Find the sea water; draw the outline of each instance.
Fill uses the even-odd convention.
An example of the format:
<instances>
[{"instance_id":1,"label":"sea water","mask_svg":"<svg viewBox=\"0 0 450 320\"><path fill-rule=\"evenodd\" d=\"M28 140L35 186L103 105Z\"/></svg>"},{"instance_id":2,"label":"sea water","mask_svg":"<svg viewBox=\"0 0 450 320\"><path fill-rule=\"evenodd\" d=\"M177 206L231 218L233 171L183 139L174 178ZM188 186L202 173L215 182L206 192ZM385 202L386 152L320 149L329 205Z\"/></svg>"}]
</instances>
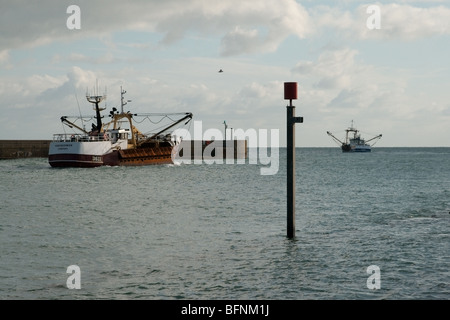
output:
<instances>
[{"instance_id":1,"label":"sea water","mask_svg":"<svg viewBox=\"0 0 450 320\"><path fill-rule=\"evenodd\" d=\"M374 148L371 153L342 153L339 148L296 148L296 231L294 240L286 238L286 149L280 148L279 169L275 175L261 175L262 164L190 164L131 167L70 168L52 169L45 158L6 160L0 162L0 299L207 299L291 300L296 299L450 299L450 148ZM70 266L78 266L79 272L74 274ZM76 282L80 289L72 289L70 285Z\"/></svg>"}]
</instances>

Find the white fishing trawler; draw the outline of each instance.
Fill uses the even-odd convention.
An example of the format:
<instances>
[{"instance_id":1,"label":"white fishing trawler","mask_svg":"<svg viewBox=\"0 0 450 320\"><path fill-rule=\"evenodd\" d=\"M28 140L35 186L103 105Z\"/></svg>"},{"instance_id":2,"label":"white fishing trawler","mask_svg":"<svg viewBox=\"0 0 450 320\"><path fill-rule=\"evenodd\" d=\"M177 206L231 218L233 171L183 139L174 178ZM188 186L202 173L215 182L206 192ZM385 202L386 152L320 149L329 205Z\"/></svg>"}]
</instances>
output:
<instances>
[{"instance_id":1,"label":"white fishing trawler","mask_svg":"<svg viewBox=\"0 0 450 320\"><path fill-rule=\"evenodd\" d=\"M123 110L124 105L132 100L125 101L123 95L127 92L121 89L121 112L113 107L109 115L111 121L103 123L101 113L104 109L99 106L100 102L106 99L106 95L86 95L87 100L94 105L95 116L85 117L69 117L65 116L61 117L62 123L73 129L77 129L79 132L55 134L49 148L48 162L53 167L95 167L107 165L112 166L134 166L172 163L180 142L173 138L169 130L186 120L185 126L192 118L192 113L178 113L158 114L154 113L142 114L133 114ZM143 133L136 128L133 119L141 117L148 118L153 116L166 119L170 119L170 123L163 128L159 127L155 133ZM85 130L83 126L75 123L79 118L83 124L87 118L96 119L96 124L93 123L90 131ZM68 119L75 118L74 122Z\"/></svg>"},{"instance_id":2,"label":"white fishing trawler","mask_svg":"<svg viewBox=\"0 0 450 320\"><path fill-rule=\"evenodd\" d=\"M345 141L342 141L335 137L331 132L327 131L327 134L333 138L335 142L336 142L340 145L343 152L371 152L372 146L382 137L382 133L368 140L361 138L360 131L356 129L353 125L353 120L350 127L344 131L346 131ZM371 144L367 143L371 141L375 142Z\"/></svg>"}]
</instances>

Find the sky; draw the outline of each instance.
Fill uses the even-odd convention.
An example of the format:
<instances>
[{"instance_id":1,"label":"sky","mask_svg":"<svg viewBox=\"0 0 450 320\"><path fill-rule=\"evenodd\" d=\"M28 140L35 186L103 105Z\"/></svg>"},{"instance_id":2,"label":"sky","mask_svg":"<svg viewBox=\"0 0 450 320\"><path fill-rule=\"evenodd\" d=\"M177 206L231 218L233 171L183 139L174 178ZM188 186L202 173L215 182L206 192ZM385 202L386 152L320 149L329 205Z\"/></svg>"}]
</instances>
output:
<instances>
[{"instance_id":1,"label":"sky","mask_svg":"<svg viewBox=\"0 0 450 320\"><path fill-rule=\"evenodd\" d=\"M229 128L247 130L279 130L279 146L286 146L286 107L289 102L284 99L284 82L298 82L298 99L294 101L296 116L303 116L304 122L296 125L296 147L334 147L337 143L325 133L329 131L342 140L351 121L366 139L382 133L376 147L450 147L450 0L359 1L353 0L328 1L322 0L161 0L100 1L0 0L0 139L52 139L54 133L63 133L60 116L93 114L92 107L85 97L96 85L108 94L105 106L109 109L120 105L120 87L127 91L126 98L132 100L126 107L136 113L165 112L192 112L196 121L201 121L203 130L214 128L224 131L224 120ZM69 9L76 5L80 12Z\"/></svg>"}]
</instances>

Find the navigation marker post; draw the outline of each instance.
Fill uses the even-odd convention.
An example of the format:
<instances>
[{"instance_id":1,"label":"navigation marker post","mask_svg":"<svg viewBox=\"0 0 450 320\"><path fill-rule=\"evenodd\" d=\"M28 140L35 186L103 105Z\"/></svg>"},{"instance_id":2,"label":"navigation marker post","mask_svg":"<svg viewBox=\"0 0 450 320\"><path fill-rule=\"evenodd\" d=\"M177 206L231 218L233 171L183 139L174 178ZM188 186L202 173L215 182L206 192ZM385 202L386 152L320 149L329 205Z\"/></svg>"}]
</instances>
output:
<instances>
[{"instance_id":1,"label":"navigation marker post","mask_svg":"<svg viewBox=\"0 0 450 320\"><path fill-rule=\"evenodd\" d=\"M284 82L284 99L290 101L287 107L287 237L292 240L295 236L295 123L303 123L303 117L295 117L295 106L292 105L292 101L297 99L297 82Z\"/></svg>"}]
</instances>

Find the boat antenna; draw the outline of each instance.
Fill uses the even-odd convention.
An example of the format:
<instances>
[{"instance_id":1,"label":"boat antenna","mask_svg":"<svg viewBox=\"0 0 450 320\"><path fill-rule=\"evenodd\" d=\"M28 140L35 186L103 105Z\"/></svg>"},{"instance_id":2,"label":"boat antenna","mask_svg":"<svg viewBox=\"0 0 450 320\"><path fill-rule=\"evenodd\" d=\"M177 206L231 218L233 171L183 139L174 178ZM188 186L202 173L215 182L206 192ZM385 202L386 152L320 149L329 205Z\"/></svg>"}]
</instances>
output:
<instances>
[{"instance_id":1,"label":"boat antenna","mask_svg":"<svg viewBox=\"0 0 450 320\"><path fill-rule=\"evenodd\" d=\"M107 96L107 88L105 85L105 90L104 93L105 91L105 96ZM107 103L105 98L105 103L104 106L106 110L107 107Z\"/></svg>"},{"instance_id":2,"label":"boat antenna","mask_svg":"<svg viewBox=\"0 0 450 320\"><path fill-rule=\"evenodd\" d=\"M85 124L84 126L83 118L82 116L80 107L79 103L76 92L75 95L79 111L81 123L82 123L83 129L85 129Z\"/></svg>"},{"instance_id":3,"label":"boat antenna","mask_svg":"<svg viewBox=\"0 0 450 320\"><path fill-rule=\"evenodd\" d=\"M128 102L132 102L132 100L130 100L124 101L124 95L126 92L126 90L123 90L121 85L121 113L124 113L124 109L123 108Z\"/></svg>"}]
</instances>

